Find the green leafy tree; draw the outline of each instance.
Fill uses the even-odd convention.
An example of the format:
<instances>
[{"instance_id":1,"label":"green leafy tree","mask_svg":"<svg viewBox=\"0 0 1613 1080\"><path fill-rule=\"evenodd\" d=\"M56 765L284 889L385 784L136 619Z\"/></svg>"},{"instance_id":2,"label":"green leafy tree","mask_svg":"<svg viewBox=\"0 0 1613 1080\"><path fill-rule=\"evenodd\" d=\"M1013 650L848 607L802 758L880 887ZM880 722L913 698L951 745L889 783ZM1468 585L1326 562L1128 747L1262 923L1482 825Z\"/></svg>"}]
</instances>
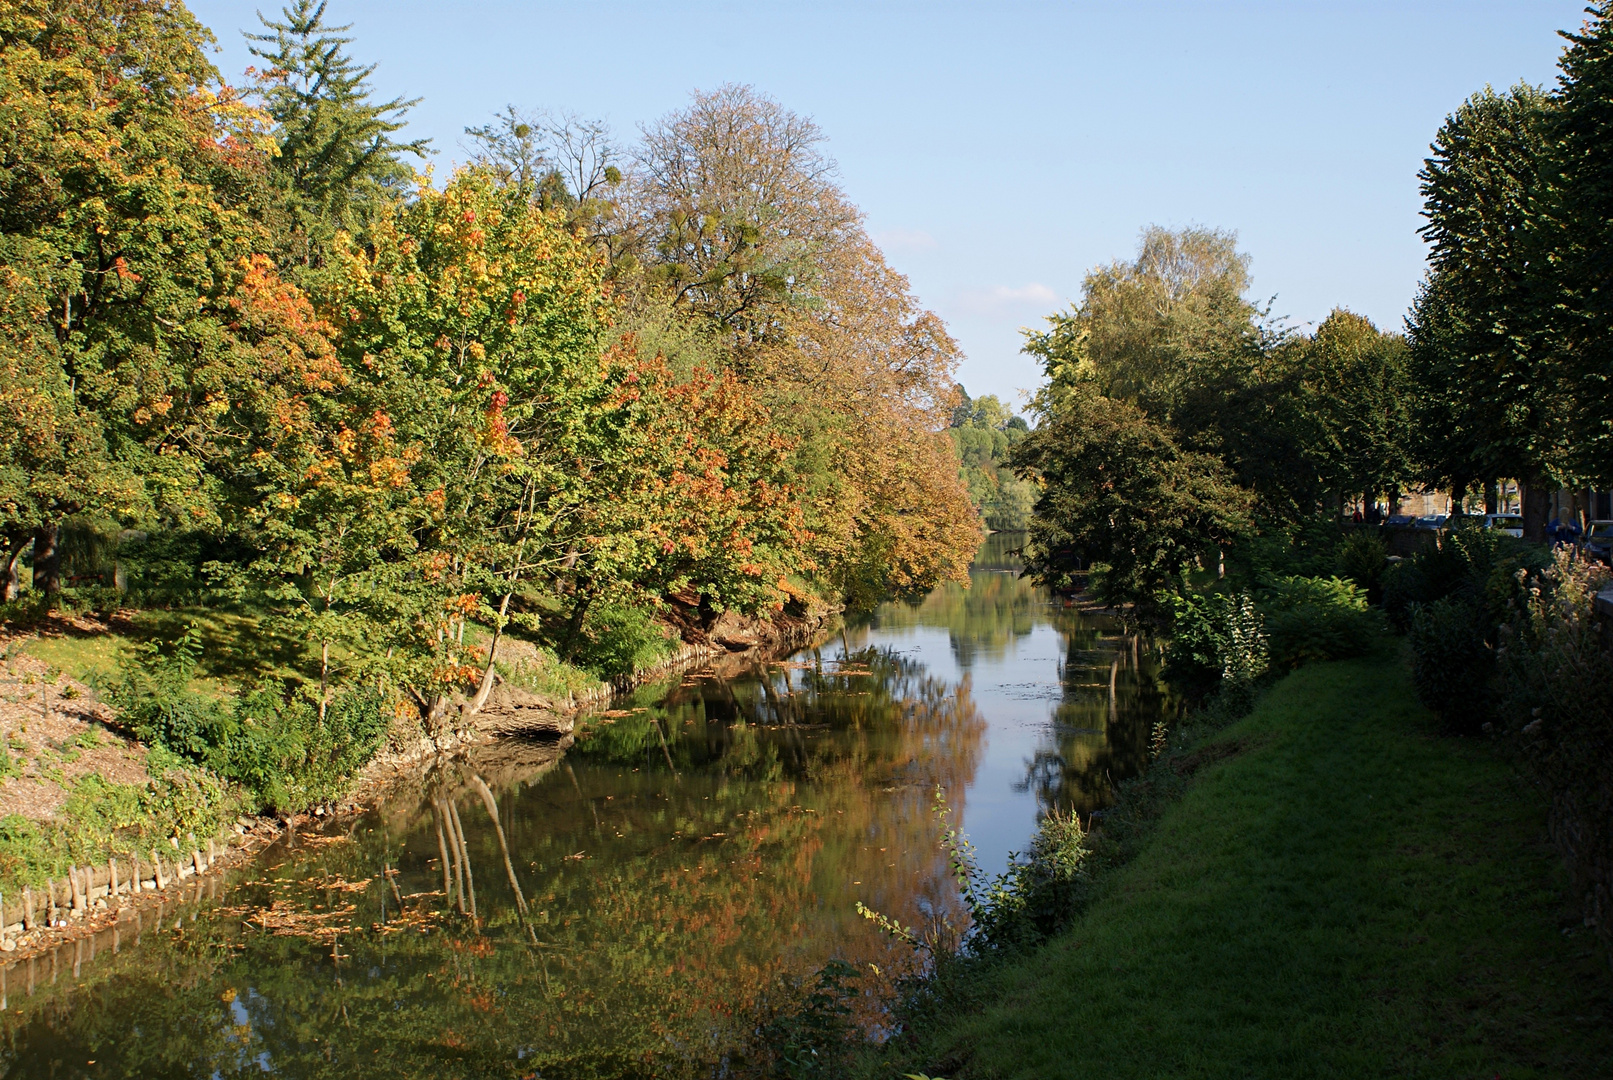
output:
<instances>
[{"instance_id":1,"label":"green leafy tree","mask_svg":"<svg viewBox=\"0 0 1613 1080\"><path fill-rule=\"evenodd\" d=\"M1289 335L1243 295L1249 287L1249 257L1237 251L1234 233L1196 227L1174 232L1152 226L1143 232L1135 259L1100 266L1085 277L1080 305L1048 317L1048 330L1028 334L1025 351L1041 359L1052 386L1088 384L1109 399L1134 403L1153 422L1164 427L1182 449L1220 457L1241 484L1259 492L1265 513L1291 516L1316 498L1314 478L1297 440L1301 433L1293 412L1296 380L1281 351Z\"/></svg>"},{"instance_id":2,"label":"green leafy tree","mask_svg":"<svg viewBox=\"0 0 1613 1080\"><path fill-rule=\"evenodd\" d=\"M1540 250L1530 267L1543 281L1538 288L1549 301L1552 318L1549 348L1563 360L1568 393L1557 398L1574 435L1568 468L1580 478L1604 483L1613 480L1613 410L1613 271L1606 256L1613 239L1613 69L1613 5L1603 1L1587 6L1588 17L1580 32L1563 34L1570 44L1562 56L1560 86L1553 98L1556 108L1545 110L1551 145L1549 180L1538 227Z\"/></svg>"},{"instance_id":3,"label":"green leafy tree","mask_svg":"<svg viewBox=\"0 0 1613 1080\"><path fill-rule=\"evenodd\" d=\"M217 420L237 394L253 394L260 381L254 347L237 334L232 313L251 253L266 249L269 238L259 219L266 118L241 104L204 58L212 37L182 7L125 0L113 4L11 3L0 6L0 124L5 144L0 179L0 275L5 283L0 344L7 357L0 393L8 434L0 442L4 528L14 557L18 532L35 529L36 578L46 591L56 588L54 540L61 518L81 511L114 517L154 514L193 526L218 522L221 479L206 466L228 439Z\"/></svg>"},{"instance_id":4,"label":"green leafy tree","mask_svg":"<svg viewBox=\"0 0 1613 1080\"><path fill-rule=\"evenodd\" d=\"M1172 591L1193 566L1214 564L1218 549L1249 531L1253 497L1235 483L1227 467L1214 455L1182 450L1168 428L1148 417L1137 404L1104 396L1090 383L1062 388L1052 400L1044 399L1044 419L1012 452L1015 467L1041 485L1025 556L1027 568L1039 581L1058 589L1070 589L1090 570L1095 593L1109 603L1154 604L1161 594Z\"/></svg>"},{"instance_id":5,"label":"green leafy tree","mask_svg":"<svg viewBox=\"0 0 1613 1080\"><path fill-rule=\"evenodd\" d=\"M1415 478L1413 395L1405 341L1400 335L1380 332L1368 319L1337 308L1296 351L1300 371L1293 413L1305 429L1298 434L1308 467L1321 489L1371 495L1402 490ZM1470 475L1452 484L1463 491Z\"/></svg>"},{"instance_id":6,"label":"green leafy tree","mask_svg":"<svg viewBox=\"0 0 1613 1080\"><path fill-rule=\"evenodd\" d=\"M1567 385L1542 303L1535 217L1556 103L1538 88L1522 84L1502 94L1489 89L1470 98L1442 124L1421 174L1431 275L1413 310L1409 333L1429 479L1460 487L1474 479L1519 478L1525 487L1524 528L1530 539L1543 538L1550 486L1567 478L1564 420L1573 414Z\"/></svg>"}]
</instances>

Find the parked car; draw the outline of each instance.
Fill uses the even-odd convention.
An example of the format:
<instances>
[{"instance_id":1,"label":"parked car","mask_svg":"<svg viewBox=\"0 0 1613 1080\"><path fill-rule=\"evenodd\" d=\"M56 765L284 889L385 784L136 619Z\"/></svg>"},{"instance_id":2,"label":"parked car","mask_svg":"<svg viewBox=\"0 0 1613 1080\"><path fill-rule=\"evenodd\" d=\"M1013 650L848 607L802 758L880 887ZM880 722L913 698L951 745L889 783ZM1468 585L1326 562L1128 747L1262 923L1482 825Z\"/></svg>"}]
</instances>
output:
<instances>
[{"instance_id":1,"label":"parked car","mask_svg":"<svg viewBox=\"0 0 1613 1080\"><path fill-rule=\"evenodd\" d=\"M1604 521L1592 523L1582 542L1582 549L1588 556L1613 565L1613 522Z\"/></svg>"},{"instance_id":2,"label":"parked car","mask_svg":"<svg viewBox=\"0 0 1613 1080\"><path fill-rule=\"evenodd\" d=\"M1513 514L1498 513L1496 514L1486 514L1482 516L1483 527L1504 532L1508 535L1521 538L1523 534L1523 524L1521 515Z\"/></svg>"},{"instance_id":3,"label":"parked car","mask_svg":"<svg viewBox=\"0 0 1613 1080\"><path fill-rule=\"evenodd\" d=\"M1388 517L1384 523L1389 526L1408 527L1415 527L1418 519L1412 515L1396 514Z\"/></svg>"},{"instance_id":4,"label":"parked car","mask_svg":"<svg viewBox=\"0 0 1613 1080\"><path fill-rule=\"evenodd\" d=\"M1421 529L1433 530L1437 530L1443 527L1448 518L1447 515L1430 515L1415 519L1414 527Z\"/></svg>"}]
</instances>

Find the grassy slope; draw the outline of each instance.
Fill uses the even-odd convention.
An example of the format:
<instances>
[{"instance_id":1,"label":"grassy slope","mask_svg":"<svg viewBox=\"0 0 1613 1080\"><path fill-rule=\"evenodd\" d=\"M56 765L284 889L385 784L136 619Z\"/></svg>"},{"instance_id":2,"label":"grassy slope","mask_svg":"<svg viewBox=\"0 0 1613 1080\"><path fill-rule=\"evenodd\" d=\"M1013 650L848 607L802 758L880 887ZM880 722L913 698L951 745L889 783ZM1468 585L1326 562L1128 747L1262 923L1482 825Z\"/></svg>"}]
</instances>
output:
<instances>
[{"instance_id":1,"label":"grassy slope","mask_svg":"<svg viewBox=\"0 0 1613 1080\"><path fill-rule=\"evenodd\" d=\"M1002 969L984 999L997 1004L924 1039L934 1071L950 1077L1574 1077L1613 1076L1613 981L1557 888L1561 871L1543 840L1543 809L1489 746L1440 736L1413 697L1403 659L1389 655L1304 668L1275 687L1253 714L1217 737L1250 741L1246 752L1202 771L1181 802L1169 809L1136 860L1113 875L1099 899L1065 936L1023 962Z\"/></svg>"}]
</instances>

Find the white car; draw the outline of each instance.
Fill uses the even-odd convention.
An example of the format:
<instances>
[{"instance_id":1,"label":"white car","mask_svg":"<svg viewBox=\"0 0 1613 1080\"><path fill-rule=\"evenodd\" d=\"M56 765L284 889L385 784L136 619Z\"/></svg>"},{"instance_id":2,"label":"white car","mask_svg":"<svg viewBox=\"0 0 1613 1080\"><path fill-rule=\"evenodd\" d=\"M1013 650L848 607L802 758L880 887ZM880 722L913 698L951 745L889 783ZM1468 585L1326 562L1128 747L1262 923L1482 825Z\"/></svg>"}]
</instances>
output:
<instances>
[{"instance_id":1,"label":"white car","mask_svg":"<svg viewBox=\"0 0 1613 1080\"><path fill-rule=\"evenodd\" d=\"M1521 515L1513 514L1487 514L1482 517L1483 528L1500 530L1510 536L1522 538L1523 533L1523 524Z\"/></svg>"}]
</instances>

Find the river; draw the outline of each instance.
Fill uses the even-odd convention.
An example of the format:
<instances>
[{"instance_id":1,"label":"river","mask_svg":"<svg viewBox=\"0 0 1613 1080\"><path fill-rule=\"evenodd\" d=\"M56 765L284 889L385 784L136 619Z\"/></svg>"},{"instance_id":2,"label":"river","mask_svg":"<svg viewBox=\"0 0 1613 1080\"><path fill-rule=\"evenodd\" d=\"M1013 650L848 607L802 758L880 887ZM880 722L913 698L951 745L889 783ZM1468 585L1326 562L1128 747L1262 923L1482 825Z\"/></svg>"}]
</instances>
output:
<instances>
[{"instance_id":1,"label":"river","mask_svg":"<svg viewBox=\"0 0 1613 1080\"><path fill-rule=\"evenodd\" d=\"M769 1009L832 957L859 966L859 1014L875 1027L895 977L913 967L913 954L856 913L858 900L908 925L964 924L938 842L937 788L976 846L985 872L1000 872L1049 806L1088 812L1108 803L1114 783L1142 769L1153 724L1171 706L1148 649L1114 619L1062 606L1017 576L1012 534L996 534L980 550L968 590L947 585L916 604L887 604L819 646L773 664L716 665L637 692L581 727L574 743L490 745L440 768L340 829L270 848L253 867L53 954L0 969L0 1078L28 1077L576 1077L718 1075Z\"/></svg>"}]
</instances>

